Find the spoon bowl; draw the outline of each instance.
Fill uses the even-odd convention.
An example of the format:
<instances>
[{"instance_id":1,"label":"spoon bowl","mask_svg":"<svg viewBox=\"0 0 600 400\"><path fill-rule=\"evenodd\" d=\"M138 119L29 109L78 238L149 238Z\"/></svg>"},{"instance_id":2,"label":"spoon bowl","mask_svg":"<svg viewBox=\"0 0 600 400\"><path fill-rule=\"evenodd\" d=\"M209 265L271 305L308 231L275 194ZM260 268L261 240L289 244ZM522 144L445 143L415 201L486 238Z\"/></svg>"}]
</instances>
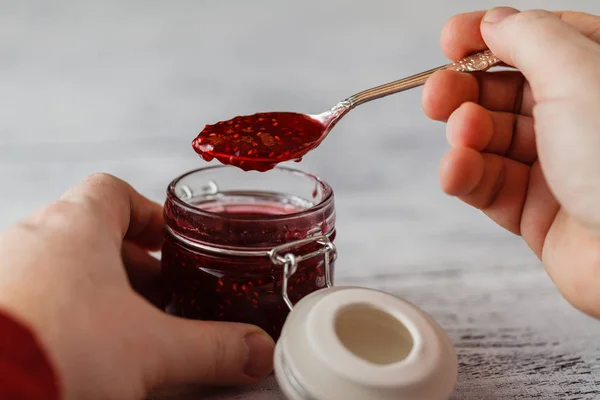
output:
<instances>
[{"instance_id":1,"label":"spoon bowl","mask_svg":"<svg viewBox=\"0 0 600 400\"><path fill-rule=\"evenodd\" d=\"M207 125L192 143L194 149L206 162L216 159L222 163L236 166L244 170L268 171L279 163L291 160L300 161L304 155L318 146L327 136L341 118L354 108L367 102L423 85L432 74L440 70L451 70L462 72L486 71L494 66L500 65L502 61L489 51L485 51L472 55L453 63L429 70L415 75L360 92L338 103L329 110L317 115L313 115L290 112L268 112L236 117L227 121L221 121L212 125Z\"/></svg>"}]
</instances>

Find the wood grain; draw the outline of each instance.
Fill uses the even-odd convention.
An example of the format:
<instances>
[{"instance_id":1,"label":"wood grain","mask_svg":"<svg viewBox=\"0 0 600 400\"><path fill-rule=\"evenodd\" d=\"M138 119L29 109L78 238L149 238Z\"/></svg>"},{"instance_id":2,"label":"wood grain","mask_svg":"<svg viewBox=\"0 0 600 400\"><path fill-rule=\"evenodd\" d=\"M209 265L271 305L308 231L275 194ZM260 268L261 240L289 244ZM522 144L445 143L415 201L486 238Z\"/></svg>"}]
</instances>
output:
<instances>
[{"instance_id":1,"label":"wood grain","mask_svg":"<svg viewBox=\"0 0 600 400\"><path fill-rule=\"evenodd\" d=\"M319 112L357 91L446 63L437 45L440 28L452 14L498 5L490 0L420 1L411 3L381 0L359 2L306 0L301 2L193 1L166 2L139 0L83 2L72 0L0 0L0 227L6 227L39 206L57 198L66 189L92 172L110 172L130 182L142 193L162 203L167 182L184 171L204 165L191 150L190 141L206 123L258 111L281 110ZM429 121L421 111L419 89L361 106L342 120L324 144L297 166L322 176L335 188L338 219L338 283L379 288L412 301L432 315L452 337L459 356L460 372L454 399L600 399L600 324L572 309L556 291L540 264L520 239L496 227L480 213L441 193L437 180L438 163L447 148L443 125ZM154 399L283 399L272 377L253 387L215 390L184 389L156 394ZM520 8L572 9L600 14L600 3L595 0L512 0L504 3Z\"/></svg>"},{"instance_id":2,"label":"wood grain","mask_svg":"<svg viewBox=\"0 0 600 400\"><path fill-rule=\"evenodd\" d=\"M387 291L412 302L427 310L452 338L459 358L459 378L453 399L527 399L532 398L591 399L600 398L600 323L577 313L561 298L539 265L520 265L509 267L496 267L483 271L475 271L457 268L402 273L378 274L368 278L342 279L340 284L361 285ZM244 389L203 392L203 399L246 399ZM265 399L279 399L273 377L250 389L262 393L263 397L247 397ZM171 395L168 391L157 395L154 400L190 399L197 395L198 389L187 389L187 394Z\"/></svg>"}]
</instances>

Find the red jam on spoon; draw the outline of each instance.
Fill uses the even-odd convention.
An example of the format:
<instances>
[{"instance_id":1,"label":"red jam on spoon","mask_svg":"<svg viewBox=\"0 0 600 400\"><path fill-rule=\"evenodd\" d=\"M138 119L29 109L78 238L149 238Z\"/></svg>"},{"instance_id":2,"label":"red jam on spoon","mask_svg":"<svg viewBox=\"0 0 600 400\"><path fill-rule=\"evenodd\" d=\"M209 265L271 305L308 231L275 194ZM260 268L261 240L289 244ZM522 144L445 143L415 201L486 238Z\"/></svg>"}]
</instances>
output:
<instances>
[{"instance_id":1,"label":"red jam on spoon","mask_svg":"<svg viewBox=\"0 0 600 400\"><path fill-rule=\"evenodd\" d=\"M227 121L222 121L212 125L207 125L192 143L194 149L205 161L210 161L215 158L222 163L236 166L244 170L266 171L275 167L278 163L291 160L300 161L304 155L318 145L327 127L323 122L304 114L288 112L267 112L246 116L239 116Z\"/></svg>"},{"instance_id":2,"label":"red jam on spoon","mask_svg":"<svg viewBox=\"0 0 600 400\"><path fill-rule=\"evenodd\" d=\"M451 70L459 72L468 72L485 71L494 66L501 64L501 60L487 50L469 56L459 61L359 92L338 103L329 110L317 115L310 115L287 112L270 112L238 117L212 125L207 125L193 142L193 149L208 162L215 158L222 163L236 166L244 170L268 171L278 163L290 160L299 161L309 151L317 147L340 119L356 106L422 85L435 72L441 70Z\"/></svg>"}]
</instances>

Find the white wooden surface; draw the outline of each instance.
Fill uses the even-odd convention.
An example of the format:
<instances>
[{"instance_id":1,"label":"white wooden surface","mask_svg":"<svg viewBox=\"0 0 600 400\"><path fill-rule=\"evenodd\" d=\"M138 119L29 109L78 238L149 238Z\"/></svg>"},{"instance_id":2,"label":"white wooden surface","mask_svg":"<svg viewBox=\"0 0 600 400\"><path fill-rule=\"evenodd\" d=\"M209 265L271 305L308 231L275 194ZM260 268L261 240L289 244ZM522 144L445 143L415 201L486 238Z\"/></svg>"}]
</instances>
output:
<instances>
[{"instance_id":1,"label":"white wooden surface","mask_svg":"<svg viewBox=\"0 0 600 400\"><path fill-rule=\"evenodd\" d=\"M132 0L95 2L70 0L0 0L0 227L4 228L35 208L58 197L67 188L92 172L107 171L131 182L141 192L161 202L166 185L176 174L203 165L190 148L192 137L208 122L262 110L322 111L353 92L445 63L438 45L438 33L445 20L455 13L494 6L494 1L477 0L400 2L395 0L325 1L184 1ZM442 194L437 185L437 163L447 147L442 125L427 120L420 108L419 89L363 106L345 118L323 146L306 158L301 167L316 173L333 184L337 197L340 260L337 265L338 283L351 283L384 289L410 300L431 313L453 338L460 358L460 376L454 399L524 399L533 398L590 399L600 397L600 324L571 309L558 294L536 259L520 240L496 227L479 213ZM271 378L253 388L206 391L204 399L283 399ZM600 14L600 2L593 0L506 1L520 8L576 9Z\"/></svg>"}]
</instances>

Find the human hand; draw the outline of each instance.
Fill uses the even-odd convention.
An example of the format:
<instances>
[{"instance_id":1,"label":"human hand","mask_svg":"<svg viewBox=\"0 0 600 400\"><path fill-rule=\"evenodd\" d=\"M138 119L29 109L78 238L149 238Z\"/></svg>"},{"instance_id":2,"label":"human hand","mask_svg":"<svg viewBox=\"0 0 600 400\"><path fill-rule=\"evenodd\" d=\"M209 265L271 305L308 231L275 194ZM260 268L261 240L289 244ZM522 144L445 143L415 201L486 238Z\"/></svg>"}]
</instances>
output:
<instances>
[{"instance_id":1,"label":"human hand","mask_svg":"<svg viewBox=\"0 0 600 400\"><path fill-rule=\"evenodd\" d=\"M488 48L503 61L519 70L469 74L446 71L436 73L426 83L423 94L423 107L429 118L447 122L447 138L452 148L441 162L440 181L444 191L481 210L501 226L522 237L544 264L550 276L568 301L584 312L600 319L600 178L600 17L574 12L551 13L543 11L518 12L510 7L458 15L445 24L441 38L442 49L449 58L456 60L470 53Z\"/></svg>"},{"instance_id":2,"label":"human hand","mask_svg":"<svg viewBox=\"0 0 600 400\"><path fill-rule=\"evenodd\" d=\"M163 222L161 207L143 197L124 182L110 176L99 174L91 177L65 194L61 200L35 213L0 236L0 308L5 309L30 326L43 344L59 375L65 399L141 399L153 388L174 383L192 382L208 384L242 384L254 382L272 371L273 340L258 327L242 324L193 321L170 316L158 309L139 293L144 293L150 298L160 269L159 262L148 253L161 247Z\"/></svg>"}]
</instances>

